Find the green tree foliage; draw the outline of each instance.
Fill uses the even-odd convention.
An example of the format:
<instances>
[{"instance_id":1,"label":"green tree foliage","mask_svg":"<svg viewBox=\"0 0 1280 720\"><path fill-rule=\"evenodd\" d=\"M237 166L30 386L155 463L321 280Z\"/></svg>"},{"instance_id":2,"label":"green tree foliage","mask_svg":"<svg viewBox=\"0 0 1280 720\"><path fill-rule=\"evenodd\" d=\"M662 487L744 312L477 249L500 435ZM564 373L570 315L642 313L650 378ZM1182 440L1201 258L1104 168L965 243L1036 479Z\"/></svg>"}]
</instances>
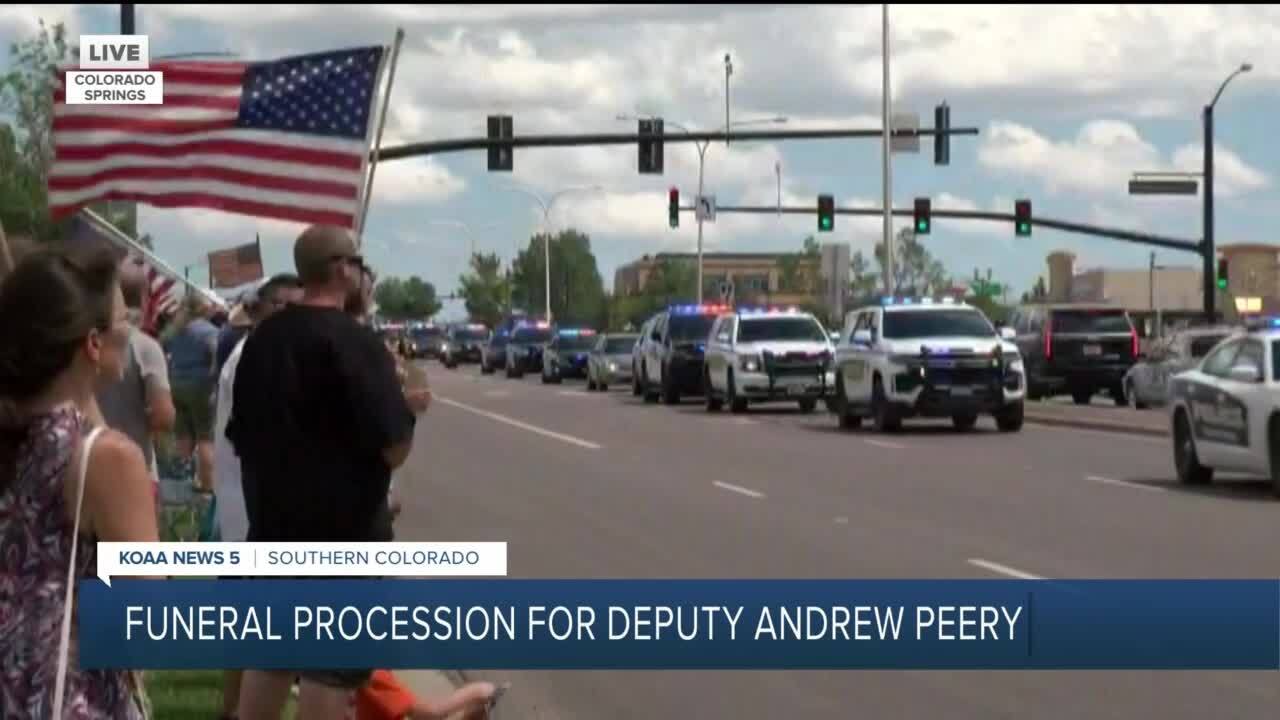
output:
<instances>
[{"instance_id":1,"label":"green tree foliage","mask_svg":"<svg viewBox=\"0 0 1280 720\"><path fill-rule=\"evenodd\" d=\"M949 284L945 266L932 255L920 242L911 228L902 228L896 235L892 295L924 295L946 288ZM886 255L883 241L876 244L874 252L876 268L872 270L869 263L861 252L855 253L851 261L853 291L856 299L868 298L879 293L883 286L884 263Z\"/></svg>"},{"instance_id":2,"label":"green tree foliage","mask_svg":"<svg viewBox=\"0 0 1280 720\"><path fill-rule=\"evenodd\" d=\"M1048 296L1046 284L1043 276L1039 276L1031 291L1022 293L1022 302L1035 302L1045 300Z\"/></svg>"},{"instance_id":3,"label":"green tree foliage","mask_svg":"<svg viewBox=\"0 0 1280 720\"><path fill-rule=\"evenodd\" d=\"M54 83L58 66L79 61L79 48L70 42L63 22L50 26L41 21L35 35L11 44L8 69L0 75L0 219L9 235L29 235L39 241L50 241L62 238L66 221L52 223L48 212L47 179L54 158L52 132ZM89 204L91 209L131 237L137 237L136 205L129 202L101 202Z\"/></svg>"},{"instance_id":4,"label":"green tree foliage","mask_svg":"<svg viewBox=\"0 0 1280 720\"><path fill-rule=\"evenodd\" d=\"M484 254L478 253L472 256L470 263L470 271L459 278L460 293L471 321L485 324L492 328L498 325L508 308L510 282L501 269L501 262L496 253Z\"/></svg>"},{"instance_id":5,"label":"green tree foliage","mask_svg":"<svg viewBox=\"0 0 1280 720\"><path fill-rule=\"evenodd\" d=\"M378 306L378 314L383 317L395 320L425 320L435 315L441 308L434 286L417 276L412 276L407 279L392 277L381 280L374 291L374 299Z\"/></svg>"},{"instance_id":6,"label":"green tree foliage","mask_svg":"<svg viewBox=\"0 0 1280 720\"><path fill-rule=\"evenodd\" d=\"M976 267L969 285L969 295L965 298L966 302L980 309L993 323L1002 324L1007 322L1010 314L1010 308L1002 303L1002 297L1005 286L992 280L992 272L989 267L986 271L985 278Z\"/></svg>"},{"instance_id":7,"label":"green tree foliage","mask_svg":"<svg viewBox=\"0 0 1280 720\"><path fill-rule=\"evenodd\" d=\"M588 236L574 229L567 229L550 238L551 272L550 303L553 316L557 322L568 324L596 324L608 317L603 284ZM542 315L546 300L546 272L544 248L549 236L537 234L531 237L528 247L517 256L512 275L513 293L516 304L523 306L531 315Z\"/></svg>"}]
</instances>

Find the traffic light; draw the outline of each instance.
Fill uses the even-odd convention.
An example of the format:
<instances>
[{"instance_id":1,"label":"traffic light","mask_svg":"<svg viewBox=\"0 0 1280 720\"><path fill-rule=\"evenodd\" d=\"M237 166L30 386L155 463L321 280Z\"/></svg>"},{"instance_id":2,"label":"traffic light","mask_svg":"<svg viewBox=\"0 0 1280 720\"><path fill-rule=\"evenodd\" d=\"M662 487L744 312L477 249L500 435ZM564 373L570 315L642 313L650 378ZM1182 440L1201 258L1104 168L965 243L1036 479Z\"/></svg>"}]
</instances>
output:
<instances>
[{"instance_id":1,"label":"traffic light","mask_svg":"<svg viewBox=\"0 0 1280 720\"><path fill-rule=\"evenodd\" d=\"M488 145L488 171L505 171L509 172L513 170L513 152L511 146L502 146L492 144ZM488 116L488 140L509 139L513 137L513 121L511 116Z\"/></svg>"},{"instance_id":2,"label":"traffic light","mask_svg":"<svg viewBox=\"0 0 1280 720\"><path fill-rule=\"evenodd\" d=\"M1015 202L1015 234L1018 236L1030 236L1032 233L1032 208L1031 201L1026 199L1022 199Z\"/></svg>"},{"instance_id":3,"label":"traffic light","mask_svg":"<svg viewBox=\"0 0 1280 720\"><path fill-rule=\"evenodd\" d=\"M914 202L914 230L917 235L925 235L930 233L931 225L931 202L930 198L916 198Z\"/></svg>"},{"instance_id":4,"label":"traffic light","mask_svg":"<svg viewBox=\"0 0 1280 720\"><path fill-rule=\"evenodd\" d=\"M1218 260L1217 273L1217 287L1222 290L1226 290L1228 286L1228 262L1226 258L1221 258Z\"/></svg>"},{"instance_id":5,"label":"traffic light","mask_svg":"<svg viewBox=\"0 0 1280 720\"><path fill-rule=\"evenodd\" d=\"M638 133L641 137L639 144L639 173L644 174L662 174L664 169L664 147L663 143L664 125L662 118L654 118L652 119L640 119Z\"/></svg>"},{"instance_id":6,"label":"traffic light","mask_svg":"<svg viewBox=\"0 0 1280 720\"><path fill-rule=\"evenodd\" d=\"M934 157L935 165L949 165L950 153L950 137L948 133L950 126L950 112L948 104L944 103L935 107L935 116Z\"/></svg>"},{"instance_id":7,"label":"traffic light","mask_svg":"<svg viewBox=\"0 0 1280 720\"><path fill-rule=\"evenodd\" d=\"M679 224L679 193L678 188L672 187L669 191L669 224L671 228L678 228Z\"/></svg>"},{"instance_id":8,"label":"traffic light","mask_svg":"<svg viewBox=\"0 0 1280 720\"><path fill-rule=\"evenodd\" d=\"M835 210L833 196L824 194L818 196L818 230L821 232L828 232L833 231Z\"/></svg>"}]
</instances>

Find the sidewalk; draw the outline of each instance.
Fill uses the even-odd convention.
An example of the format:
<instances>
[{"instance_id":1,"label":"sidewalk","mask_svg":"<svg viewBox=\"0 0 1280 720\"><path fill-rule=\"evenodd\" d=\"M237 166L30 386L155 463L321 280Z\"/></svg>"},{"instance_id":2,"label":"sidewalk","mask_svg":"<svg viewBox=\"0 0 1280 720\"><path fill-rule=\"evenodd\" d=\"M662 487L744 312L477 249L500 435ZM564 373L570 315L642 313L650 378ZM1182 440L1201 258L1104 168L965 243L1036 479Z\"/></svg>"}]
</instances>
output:
<instances>
[{"instance_id":1,"label":"sidewalk","mask_svg":"<svg viewBox=\"0 0 1280 720\"><path fill-rule=\"evenodd\" d=\"M1026 422L1055 426L1070 427L1118 433L1142 435L1156 437L1167 437L1169 433L1169 421L1167 413L1163 409L1137 410L1118 407L1065 405L1049 402L1028 402L1025 406L1024 415Z\"/></svg>"},{"instance_id":2,"label":"sidewalk","mask_svg":"<svg viewBox=\"0 0 1280 720\"><path fill-rule=\"evenodd\" d=\"M426 670L394 670L395 676L419 698L433 698L440 699L446 697L463 684L459 675L450 671Z\"/></svg>"}]
</instances>

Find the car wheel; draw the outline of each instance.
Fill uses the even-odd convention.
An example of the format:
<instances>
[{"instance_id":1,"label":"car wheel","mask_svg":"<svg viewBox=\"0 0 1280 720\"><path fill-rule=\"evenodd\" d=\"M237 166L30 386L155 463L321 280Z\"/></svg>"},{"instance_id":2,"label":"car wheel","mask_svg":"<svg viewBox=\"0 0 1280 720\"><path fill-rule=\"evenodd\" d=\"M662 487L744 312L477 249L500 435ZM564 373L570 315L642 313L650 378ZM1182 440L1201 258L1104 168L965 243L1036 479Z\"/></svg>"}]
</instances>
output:
<instances>
[{"instance_id":1,"label":"car wheel","mask_svg":"<svg viewBox=\"0 0 1280 720\"><path fill-rule=\"evenodd\" d=\"M1002 432L1017 432L1021 430L1024 422L1024 404L1020 401L1003 406L996 414L995 419L998 430Z\"/></svg>"},{"instance_id":2,"label":"car wheel","mask_svg":"<svg viewBox=\"0 0 1280 720\"><path fill-rule=\"evenodd\" d=\"M593 392L597 390L597 385L589 372L587 380L587 389L589 392Z\"/></svg>"},{"instance_id":3,"label":"car wheel","mask_svg":"<svg viewBox=\"0 0 1280 720\"><path fill-rule=\"evenodd\" d=\"M1213 470L1200 464L1195 447L1194 439L1190 424L1184 411L1179 410L1175 416L1173 432L1173 443L1175 467L1180 482L1187 485L1203 485L1212 482Z\"/></svg>"},{"instance_id":4,"label":"car wheel","mask_svg":"<svg viewBox=\"0 0 1280 720\"><path fill-rule=\"evenodd\" d=\"M832 410L837 416L839 428L851 430L860 428L862 423L862 417L851 412L846 394L842 376L837 378L836 387L836 393L832 400Z\"/></svg>"},{"instance_id":5,"label":"car wheel","mask_svg":"<svg viewBox=\"0 0 1280 720\"><path fill-rule=\"evenodd\" d=\"M651 390L648 379L647 365L642 365L641 369L642 375L641 386L641 393L645 403L650 404L657 402L658 398L658 393Z\"/></svg>"},{"instance_id":6,"label":"car wheel","mask_svg":"<svg viewBox=\"0 0 1280 720\"><path fill-rule=\"evenodd\" d=\"M976 413L965 413L952 415L953 426L957 431L964 432L972 430L975 426L978 418Z\"/></svg>"},{"instance_id":7,"label":"car wheel","mask_svg":"<svg viewBox=\"0 0 1280 720\"><path fill-rule=\"evenodd\" d=\"M598 385L598 387L599 391L603 392L607 392L609 388L610 387L606 384L601 383L603 384Z\"/></svg>"},{"instance_id":8,"label":"car wheel","mask_svg":"<svg viewBox=\"0 0 1280 720\"><path fill-rule=\"evenodd\" d=\"M814 412L817 405L817 400L813 398L806 398L798 401L799 408L802 413L807 414Z\"/></svg>"},{"instance_id":9,"label":"car wheel","mask_svg":"<svg viewBox=\"0 0 1280 720\"><path fill-rule=\"evenodd\" d=\"M1089 405L1093 395L1093 390L1073 390L1071 394L1073 401L1076 405Z\"/></svg>"},{"instance_id":10,"label":"car wheel","mask_svg":"<svg viewBox=\"0 0 1280 720\"><path fill-rule=\"evenodd\" d=\"M1128 387L1124 384L1117 384L1111 388L1111 395L1116 407L1124 407L1128 406Z\"/></svg>"},{"instance_id":11,"label":"car wheel","mask_svg":"<svg viewBox=\"0 0 1280 720\"><path fill-rule=\"evenodd\" d=\"M1126 383L1125 392L1126 398L1130 407L1135 410L1143 410L1149 408L1148 404L1140 400L1131 382Z\"/></svg>"},{"instance_id":12,"label":"car wheel","mask_svg":"<svg viewBox=\"0 0 1280 720\"><path fill-rule=\"evenodd\" d=\"M704 377L705 399L705 407L708 412L718 412L722 410L723 406L723 400L716 395L708 372Z\"/></svg>"},{"instance_id":13,"label":"car wheel","mask_svg":"<svg viewBox=\"0 0 1280 720\"><path fill-rule=\"evenodd\" d=\"M677 405L680 401L680 396L678 391L671 380L669 375L665 369L662 374L661 385L662 399L664 404L669 405Z\"/></svg>"},{"instance_id":14,"label":"car wheel","mask_svg":"<svg viewBox=\"0 0 1280 720\"><path fill-rule=\"evenodd\" d=\"M632 395L636 397L640 396L642 393L642 387L640 383L640 375L633 366L632 391Z\"/></svg>"},{"instance_id":15,"label":"car wheel","mask_svg":"<svg viewBox=\"0 0 1280 720\"><path fill-rule=\"evenodd\" d=\"M1270 474L1273 494L1280 499L1280 416L1273 416L1270 423L1269 434Z\"/></svg>"},{"instance_id":16,"label":"car wheel","mask_svg":"<svg viewBox=\"0 0 1280 720\"><path fill-rule=\"evenodd\" d=\"M736 380L731 370L727 376L727 401L730 408L730 412L736 414L741 414L746 412L748 408L748 403L747 399L738 397L736 390Z\"/></svg>"},{"instance_id":17,"label":"car wheel","mask_svg":"<svg viewBox=\"0 0 1280 720\"><path fill-rule=\"evenodd\" d=\"M881 378L877 376L873 379L872 400L872 408L873 424L877 432L895 432L901 428L901 421L887 399L883 386Z\"/></svg>"}]
</instances>

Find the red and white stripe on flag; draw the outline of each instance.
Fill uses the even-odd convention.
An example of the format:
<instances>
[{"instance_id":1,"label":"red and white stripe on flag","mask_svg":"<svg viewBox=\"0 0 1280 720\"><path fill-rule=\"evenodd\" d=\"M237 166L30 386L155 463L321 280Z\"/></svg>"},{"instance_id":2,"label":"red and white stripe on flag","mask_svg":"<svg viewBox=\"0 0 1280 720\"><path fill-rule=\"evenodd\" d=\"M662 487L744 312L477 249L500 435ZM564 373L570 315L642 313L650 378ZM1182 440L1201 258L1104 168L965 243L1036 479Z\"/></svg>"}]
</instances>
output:
<instances>
[{"instance_id":1,"label":"red and white stripe on flag","mask_svg":"<svg viewBox=\"0 0 1280 720\"><path fill-rule=\"evenodd\" d=\"M59 70L54 99L53 138L55 157L49 176L49 208L57 218L93 201L131 200L159 207L205 207L254 216L353 228L358 214L370 143L369 128L383 48L361 48L260 63L210 61L155 63L150 69L164 72L164 97L161 105L125 105L67 104L64 87L66 68Z\"/></svg>"},{"instance_id":2,"label":"red and white stripe on flag","mask_svg":"<svg viewBox=\"0 0 1280 720\"><path fill-rule=\"evenodd\" d=\"M144 299L143 316L143 328L149 330L153 330L159 317L166 312L176 310L178 302L174 292L176 280L158 272L154 266L142 260L146 266L147 288L147 294Z\"/></svg>"}]
</instances>

